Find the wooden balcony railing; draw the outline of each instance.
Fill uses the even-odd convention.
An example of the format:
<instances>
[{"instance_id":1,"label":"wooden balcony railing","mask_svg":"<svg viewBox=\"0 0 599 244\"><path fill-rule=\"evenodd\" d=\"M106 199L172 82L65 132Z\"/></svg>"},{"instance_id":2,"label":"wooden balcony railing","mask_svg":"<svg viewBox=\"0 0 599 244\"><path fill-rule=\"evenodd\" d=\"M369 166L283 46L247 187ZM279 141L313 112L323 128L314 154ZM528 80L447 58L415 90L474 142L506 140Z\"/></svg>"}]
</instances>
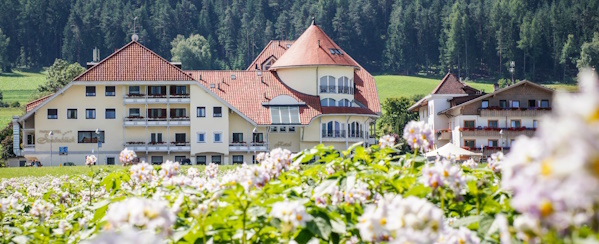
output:
<instances>
[{"instance_id":1,"label":"wooden balcony railing","mask_svg":"<svg viewBox=\"0 0 599 244\"><path fill-rule=\"evenodd\" d=\"M480 116L483 117L538 117L545 114L549 113L551 110L551 108L507 108L503 109L499 108L480 108Z\"/></svg>"}]
</instances>

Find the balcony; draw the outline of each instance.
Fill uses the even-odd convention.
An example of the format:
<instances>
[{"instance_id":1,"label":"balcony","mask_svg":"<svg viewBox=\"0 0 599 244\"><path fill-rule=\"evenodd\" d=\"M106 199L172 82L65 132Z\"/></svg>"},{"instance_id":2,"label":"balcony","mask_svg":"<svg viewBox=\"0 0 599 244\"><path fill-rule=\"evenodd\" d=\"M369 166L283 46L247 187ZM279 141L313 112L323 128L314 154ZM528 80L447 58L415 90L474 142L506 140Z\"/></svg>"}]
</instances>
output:
<instances>
[{"instance_id":1,"label":"balcony","mask_svg":"<svg viewBox=\"0 0 599 244\"><path fill-rule=\"evenodd\" d=\"M344 130L336 130L332 131L322 131L322 139L325 141L344 141L347 139L348 141L355 142L365 141L364 136L364 132L351 131L348 133ZM347 133L347 137L346 139L346 135Z\"/></svg>"},{"instance_id":2,"label":"balcony","mask_svg":"<svg viewBox=\"0 0 599 244\"><path fill-rule=\"evenodd\" d=\"M538 117L551 112L551 108L503 108L492 107L488 108L480 108L480 116L483 117Z\"/></svg>"},{"instance_id":3,"label":"balcony","mask_svg":"<svg viewBox=\"0 0 599 244\"><path fill-rule=\"evenodd\" d=\"M124 122L124 126L190 126L190 117L164 118L145 118L141 116L134 116L125 118Z\"/></svg>"},{"instance_id":4,"label":"balcony","mask_svg":"<svg viewBox=\"0 0 599 244\"><path fill-rule=\"evenodd\" d=\"M536 131L536 128L528 128L524 127L516 128L482 128L460 128L463 137L500 137L499 131L503 129L504 132L503 137L510 138L514 138L521 135L525 135L529 137L532 137Z\"/></svg>"},{"instance_id":5,"label":"balcony","mask_svg":"<svg viewBox=\"0 0 599 244\"><path fill-rule=\"evenodd\" d=\"M131 150L142 152L146 151L151 152L165 152L169 151L174 152L185 152L190 151L190 144L187 142L174 142L170 143L162 142L148 142L150 143L142 142L127 142L124 146Z\"/></svg>"},{"instance_id":6,"label":"balcony","mask_svg":"<svg viewBox=\"0 0 599 244\"><path fill-rule=\"evenodd\" d=\"M482 151L480 148L477 148L461 147L472 152L477 153L483 153L483 157L485 158L489 157L493 154L497 153L498 152L502 152L502 148L500 147L491 147L485 146ZM506 154L510 151L510 147L503 147L503 153Z\"/></svg>"},{"instance_id":7,"label":"balcony","mask_svg":"<svg viewBox=\"0 0 599 244\"><path fill-rule=\"evenodd\" d=\"M231 142L233 143L229 143L229 151L232 152L242 152L246 151L253 152L255 151L258 152L268 151L268 144L264 142L254 142L250 143L242 142Z\"/></svg>"},{"instance_id":8,"label":"balcony","mask_svg":"<svg viewBox=\"0 0 599 244\"><path fill-rule=\"evenodd\" d=\"M146 102L149 104L162 104L166 103L179 104L190 104L190 94L172 95L157 95L135 94L128 94L124 96L124 104L145 104Z\"/></svg>"},{"instance_id":9,"label":"balcony","mask_svg":"<svg viewBox=\"0 0 599 244\"><path fill-rule=\"evenodd\" d=\"M442 140L448 141L446 140L451 140L452 133L451 130L447 129L443 129L445 130L441 130L437 131L437 140L444 141Z\"/></svg>"}]
</instances>

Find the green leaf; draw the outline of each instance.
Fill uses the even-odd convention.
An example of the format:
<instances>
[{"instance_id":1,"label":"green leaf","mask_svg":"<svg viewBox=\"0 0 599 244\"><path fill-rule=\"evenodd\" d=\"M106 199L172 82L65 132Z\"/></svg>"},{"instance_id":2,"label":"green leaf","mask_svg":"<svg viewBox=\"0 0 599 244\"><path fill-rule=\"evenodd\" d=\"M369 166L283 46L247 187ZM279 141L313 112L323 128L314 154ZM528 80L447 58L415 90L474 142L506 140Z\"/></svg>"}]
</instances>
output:
<instances>
[{"instance_id":1,"label":"green leaf","mask_svg":"<svg viewBox=\"0 0 599 244\"><path fill-rule=\"evenodd\" d=\"M470 224L478 222L483 219L483 216L479 216L481 215L477 216L468 216L457 220L453 222L452 227L468 226Z\"/></svg>"},{"instance_id":2,"label":"green leaf","mask_svg":"<svg viewBox=\"0 0 599 244\"><path fill-rule=\"evenodd\" d=\"M312 233L321 237L326 240L328 240L332 230L332 228L330 224L327 220L322 217L318 216L316 216L313 220L307 223L307 227Z\"/></svg>"},{"instance_id":3,"label":"green leaf","mask_svg":"<svg viewBox=\"0 0 599 244\"><path fill-rule=\"evenodd\" d=\"M338 179L329 179L325 180L317 186L314 190L314 195L318 196L323 194L329 192L337 185Z\"/></svg>"},{"instance_id":4,"label":"green leaf","mask_svg":"<svg viewBox=\"0 0 599 244\"><path fill-rule=\"evenodd\" d=\"M309 242L313 236L313 234L307 229L302 229L302 230L298 232L294 239L298 244L305 244Z\"/></svg>"},{"instance_id":5,"label":"green leaf","mask_svg":"<svg viewBox=\"0 0 599 244\"><path fill-rule=\"evenodd\" d=\"M330 221L332 229L333 232L338 233L344 235L346 232L346 228L345 223L341 220L334 219L330 219Z\"/></svg>"}]
</instances>

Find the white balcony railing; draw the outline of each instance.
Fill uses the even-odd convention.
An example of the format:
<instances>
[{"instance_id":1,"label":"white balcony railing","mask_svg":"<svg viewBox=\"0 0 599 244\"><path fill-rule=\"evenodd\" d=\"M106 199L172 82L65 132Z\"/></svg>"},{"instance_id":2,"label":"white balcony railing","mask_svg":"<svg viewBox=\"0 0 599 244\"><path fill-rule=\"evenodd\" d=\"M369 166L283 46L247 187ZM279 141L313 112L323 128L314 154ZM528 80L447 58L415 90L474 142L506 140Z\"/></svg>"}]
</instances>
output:
<instances>
[{"instance_id":1,"label":"white balcony railing","mask_svg":"<svg viewBox=\"0 0 599 244\"><path fill-rule=\"evenodd\" d=\"M268 151L268 144L264 142L265 143L248 143L242 142L236 143L238 142L231 142L233 143L229 143L229 151L232 152L239 152L248 151L252 152L256 151L257 152Z\"/></svg>"},{"instance_id":2,"label":"white balcony railing","mask_svg":"<svg viewBox=\"0 0 599 244\"><path fill-rule=\"evenodd\" d=\"M188 117L182 118L146 118L138 117L136 118L126 118L124 121L124 126L168 126L189 126L190 124L190 120Z\"/></svg>"},{"instance_id":3,"label":"white balcony railing","mask_svg":"<svg viewBox=\"0 0 599 244\"><path fill-rule=\"evenodd\" d=\"M165 152L169 151L178 152L185 152L190 151L190 143L168 143L164 142L160 143L155 143L133 142L129 142L124 145L129 149L136 151L160 152Z\"/></svg>"},{"instance_id":4,"label":"white balcony railing","mask_svg":"<svg viewBox=\"0 0 599 244\"><path fill-rule=\"evenodd\" d=\"M165 103L182 104L189 104L190 100L190 95L156 95L134 94L124 95L124 104L145 104L146 102L149 104L161 104Z\"/></svg>"}]
</instances>

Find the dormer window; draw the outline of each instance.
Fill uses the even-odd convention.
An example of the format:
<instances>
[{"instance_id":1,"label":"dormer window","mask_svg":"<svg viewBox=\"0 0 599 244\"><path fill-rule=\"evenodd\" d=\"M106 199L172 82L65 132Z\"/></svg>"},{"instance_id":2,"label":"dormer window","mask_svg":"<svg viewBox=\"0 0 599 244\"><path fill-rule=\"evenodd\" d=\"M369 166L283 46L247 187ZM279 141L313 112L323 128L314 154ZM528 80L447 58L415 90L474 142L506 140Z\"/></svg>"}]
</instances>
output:
<instances>
[{"instance_id":1,"label":"dormer window","mask_svg":"<svg viewBox=\"0 0 599 244\"><path fill-rule=\"evenodd\" d=\"M333 48L329 48L330 53L333 55L341 55L344 53L339 49Z\"/></svg>"},{"instance_id":2,"label":"dormer window","mask_svg":"<svg viewBox=\"0 0 599 244\"><path fill-rule=\"evenodd\" d=\"M270 67L275 63L277 59L273 56L269 57L266 61L262 63L262 70L269 70Z\"/></svg>"},{"instance_id":3,"label":"dormer window","mask_svg":"<svg viewBox=\"0 0 599 244\"><path fill-rule=\"evenodd\" d=\"M274 124L300 124L299 109L297 106L273 106L275 107L270 107L271 117L271 123Z\"/></svg>"}]
</instances>

